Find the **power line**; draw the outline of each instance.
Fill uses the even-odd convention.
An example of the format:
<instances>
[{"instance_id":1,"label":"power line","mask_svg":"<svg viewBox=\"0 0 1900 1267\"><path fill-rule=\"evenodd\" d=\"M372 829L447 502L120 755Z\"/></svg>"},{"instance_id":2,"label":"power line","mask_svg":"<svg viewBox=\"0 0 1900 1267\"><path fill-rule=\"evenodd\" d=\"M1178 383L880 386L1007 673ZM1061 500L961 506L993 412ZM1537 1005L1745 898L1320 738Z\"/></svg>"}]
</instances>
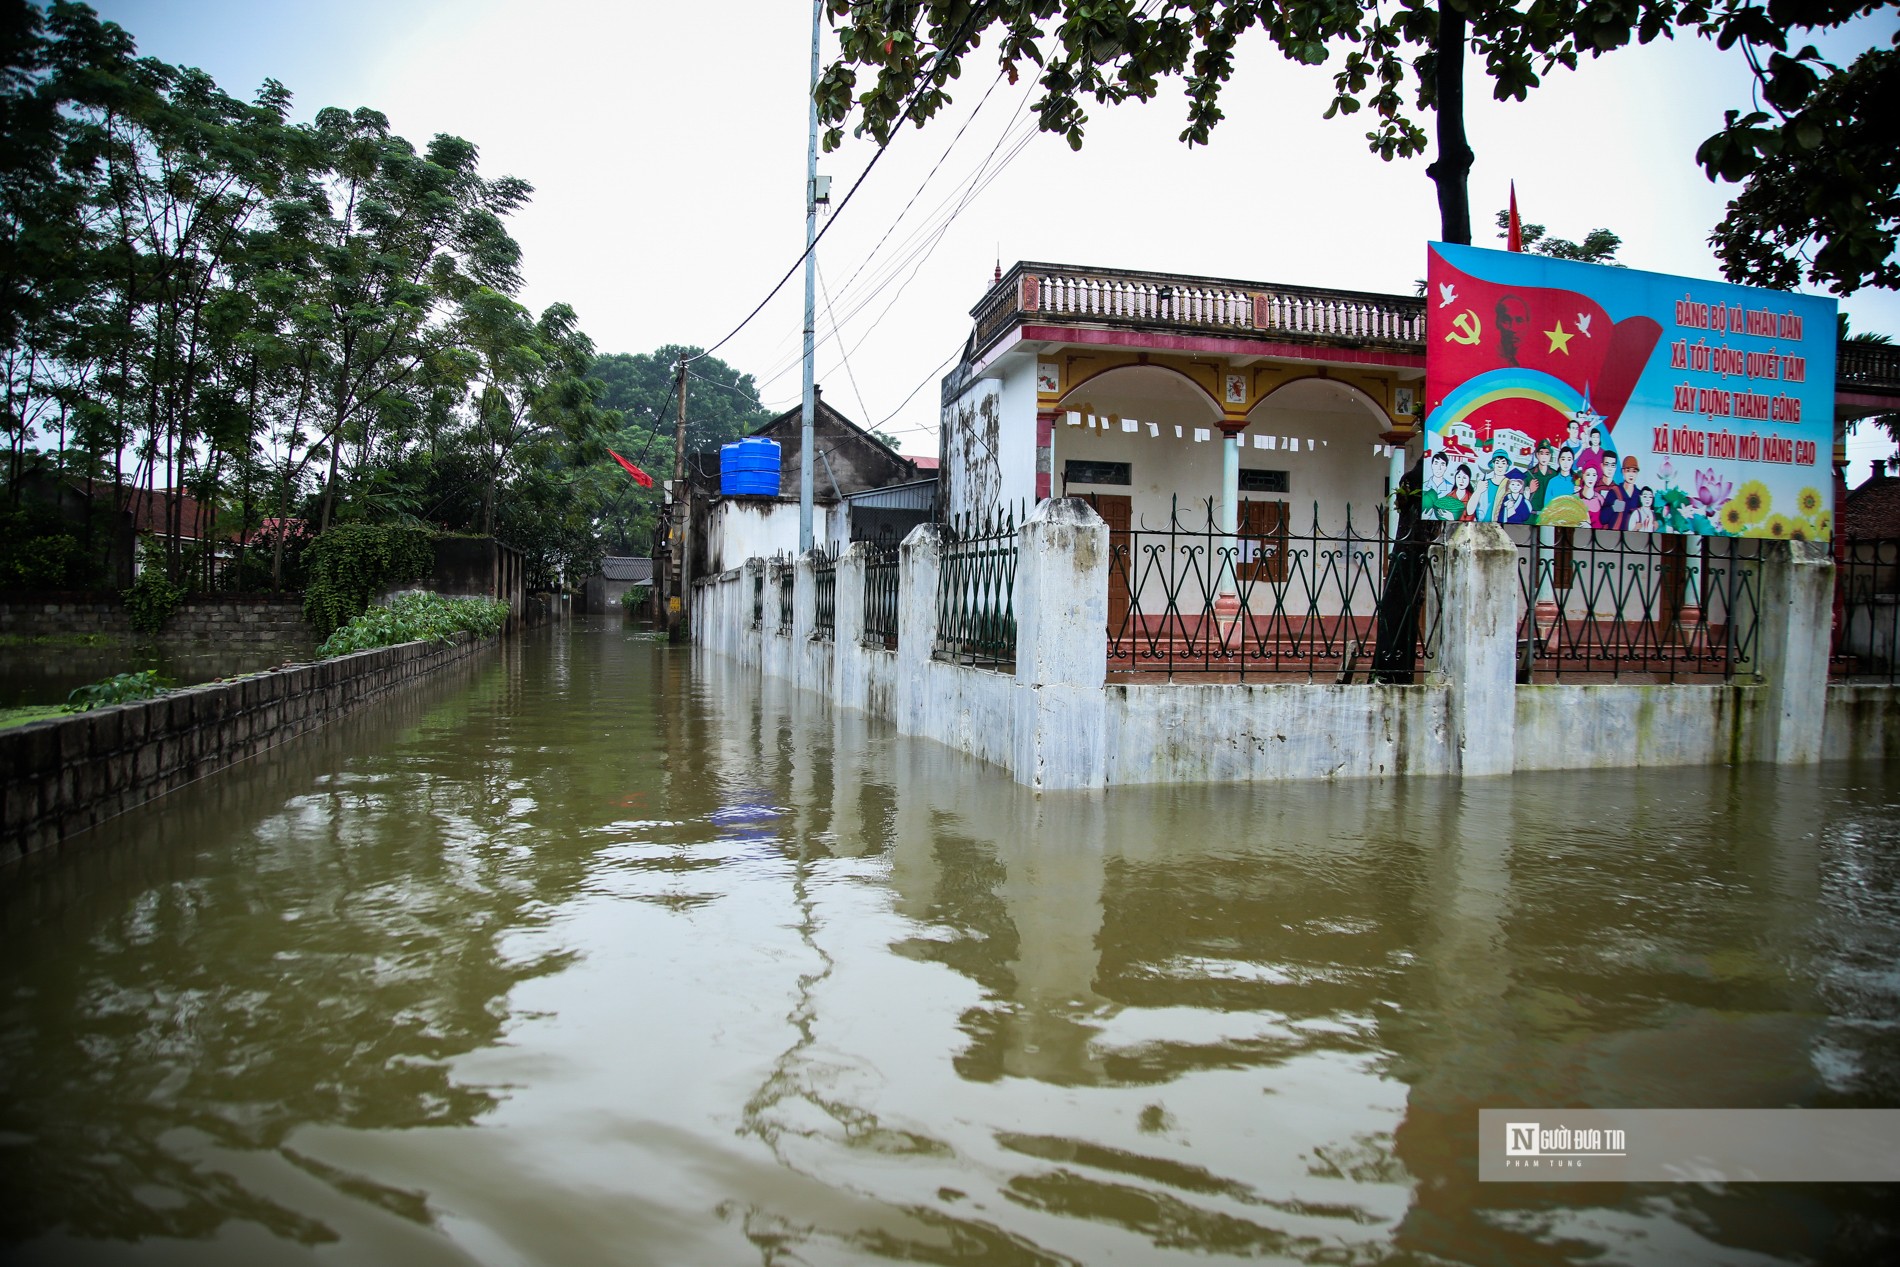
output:
<instances>
[{"instance_id":1,"label":"power line","mask_svg":"<svg viewBox=\"0 0 1900 1267\"><path fill-rule=\"evenodd\" d=\"M932 211L933 216L950 207L947 216L930 220L916 228L904 239L902 254L890 260L871 278L867 280L861 293L853 292L851 282L841 289L837 301L847 307L842 322L847 323L886 287L893 278L923 250L932 249L948 226L968 203L1001 169L989 170L998 150L1014 139L1015 145L1004 165L1012 161L1035 132L1034 125L1024 127L1018 134L1012 132L1027 106L1031 93L1026 91L987 155L959 185L944 196ZM795 355L775 362L760 381L766 384L777 381L799 360ZM869 261L869 257L853 274L853 280L860 275ZM835 328L821 343L841 334Z\"/></svg>"},{"instance_id":2,"label":"power line","mask_svg":"<svg viewBox=\"0 0 1900 1267\"><path fill-rule=\"evenodd\" d=\"M1033 123L1014 131L1015 115L963 186L947 195L938 207L956 202L944 218L919 227L904 241L915 244L897 258L889 261L840 319L833 307L833 328L819 343L842 337L842 329L880 295L901 270L916 261L916 265L883 311L887 313L947 234L950 227L971 202L1015 160L1037 134ZM779 380L801 362L798 356L778 362L759 379L762 388ZM990 166L1006 143L1011 147L1000 163Z\"/></svg>"},{"instance_id":3,"label":"power line","mask_svg":"<svg viewBox=\"0 0 1900 1267\"><path fill-rule=\"evenodd\" d=\"M888 141L880 145L820 230L766 295L742 321L717 342L691 359L702 359L726 344L752 321L798 271L849 204L890 146ZM930 70L919 77L917 83L889 134L893 139L909 120L911 112L955 46L967 36L982 9L974 7L960 30L941 47ZM814 196L814 190L807 189L808 199Z\"/></svg>"},{"instance_id":4,"label":"power line","mask_svg":"<svg viewBox=\"0 0 1900 1267\"><path fill-rule=\"evenodd\" d=\"M848 357L844 357L841 349L841 358L849 381L857 398L860 418L867 418L869 412L864 402L861 390L850 367ZM818 268L818 279L825 297L827 314L831 319L834 333L837 329L837 322L828 288L824 283L822 268Z\"/></svg>"}]
</instances>

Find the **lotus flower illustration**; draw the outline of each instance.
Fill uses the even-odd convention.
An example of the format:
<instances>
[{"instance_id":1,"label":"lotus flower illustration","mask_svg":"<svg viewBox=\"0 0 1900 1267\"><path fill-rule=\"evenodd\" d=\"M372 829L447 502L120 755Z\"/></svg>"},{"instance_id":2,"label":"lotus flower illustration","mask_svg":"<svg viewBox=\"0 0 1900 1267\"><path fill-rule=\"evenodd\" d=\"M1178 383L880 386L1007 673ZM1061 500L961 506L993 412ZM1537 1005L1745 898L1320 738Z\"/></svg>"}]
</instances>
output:
<instances>
[{"instance_id":1,"label":"lotus flower illustration","mask_svg":"<svg viewBox=\"0 0 1900 1267\"><path fill-rule=\"evenodd\" d=\"M1721 480L1714 468L1695 472L1696 492L1694 500L1712 516L1731 498L1734 482Z\"/></svg>"}]
</instances>

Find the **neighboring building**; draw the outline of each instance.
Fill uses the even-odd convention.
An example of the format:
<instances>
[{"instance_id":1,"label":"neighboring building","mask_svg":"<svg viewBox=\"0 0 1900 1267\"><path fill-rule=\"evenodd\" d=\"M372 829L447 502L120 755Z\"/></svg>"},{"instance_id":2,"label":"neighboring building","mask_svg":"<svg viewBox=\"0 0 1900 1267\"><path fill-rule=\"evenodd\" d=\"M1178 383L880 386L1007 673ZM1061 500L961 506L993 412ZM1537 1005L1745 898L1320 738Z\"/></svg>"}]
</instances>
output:
<instances>
[{"instance_id":1,"label":"neighboring building","mask_svg":"<svg viewBox=\"0 0 1900 1267\"><path fill-rule=\"evenodd\" d=\"M1888 460L1876 460L1868 479L1847 493L1837 523L1839 535L1849 539L1874 540L1900 540L1900 473L1888 475ZM1893 465L1900 469L1900 460L1895 460Z\"/></svg>"},{"instance_id":2,"label":"neighboring building","mask_svg":"<svg viewBox=\"0 0 1900 1267\"><path fill-rule=\"evenodd\" d=\"M911 526L929 516L928 502L933 491L912 490L875 504L858 500L862 493L920 484L918 467L832 407L819 392L814 416L813 506L815 543L836 551L853 540L887 537L903 519ZM718 453L695 454L689 460L687 495L690 507L692 576L703 576L740 565L746 558L797 554L799 543L799 499L802 410L795 406L753 432L780 444L780 486L778 497L721 494ZM925 501L924 515L916 517L915 502Z\"/></svg>"},{"instance_id":3,"label":"neighboring building","mask_svg":"<svg viewBox=\"0 0 1900 1267\"><path fill-rule=\"evenodd\" d=\"M600 571L583 582L583 612L587 614L614 614L619 612L624 594L632 588L653 585L654 561L650 558L608 556L602 560Z\"/></svg>"}]
</instances>

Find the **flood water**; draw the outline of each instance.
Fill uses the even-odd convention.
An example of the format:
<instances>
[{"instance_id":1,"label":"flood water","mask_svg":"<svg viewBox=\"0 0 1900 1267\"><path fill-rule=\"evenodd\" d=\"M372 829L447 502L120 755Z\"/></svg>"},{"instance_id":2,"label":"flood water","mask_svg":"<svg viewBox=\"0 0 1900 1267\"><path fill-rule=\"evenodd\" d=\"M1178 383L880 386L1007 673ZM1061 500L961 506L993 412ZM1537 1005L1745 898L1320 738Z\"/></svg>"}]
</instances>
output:
<instances>
[{"instance_id":1,"label":"flood water","mask_svg":"<svg viewBox=\"0 0 1900 1267\"><path fill-rule=\"evenodd\" d=\"M1900 1203L1882 1186L1478 1184L1479 1107L1900 1107L1900 782L1892 768L1729 769L1031 795L976 761L606 622L529 637L412 695L180 793L0 878L0 1256L22 1263L779 1264L1297 1261L1324 1263L1864 1262L1900 1253Z\"/></svg>"},{"instance_id":2,"label":"flood water","mask_svg":"<svg viewBox=\"0 0 1900 1267\"><path fill-rule=\"evenodd\" d=\"M169 685L188 686L212 681L222 677L258 672L289 660L309 660L309 647L247 646L226 641L195 640L163 644L120 642L74 645L56 641L15 643L0 649L0 709L64 703L74 689L122 673L153 669Z\"/></svg>"}]
</instances>

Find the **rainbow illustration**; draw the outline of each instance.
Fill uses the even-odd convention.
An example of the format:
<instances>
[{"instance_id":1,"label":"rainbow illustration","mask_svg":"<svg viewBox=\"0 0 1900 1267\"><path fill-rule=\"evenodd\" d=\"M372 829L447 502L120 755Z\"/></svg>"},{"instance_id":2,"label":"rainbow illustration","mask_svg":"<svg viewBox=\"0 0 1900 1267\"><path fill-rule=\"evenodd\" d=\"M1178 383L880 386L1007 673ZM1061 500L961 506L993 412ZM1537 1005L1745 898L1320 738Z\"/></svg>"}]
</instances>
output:
<instances>
[{"instance_id":1,"label":"rainbow illustration","mask_svg":"<svg viewBox=\"0 0 1900 1267\"><path fill-rule=\"evenodd\" d=\"M1426 431L1436 435L1484 410L1510 405L1517 425L1524 428L1524 406L1541 406L1552 412L1548 426L1530 431L1534 438L1563 434L1566 422L1586 403L1586 396L1550 374L1515 367L1494 371L1472 378L1452 390L1426 420Z\"/></svg>"}]
</instances>

